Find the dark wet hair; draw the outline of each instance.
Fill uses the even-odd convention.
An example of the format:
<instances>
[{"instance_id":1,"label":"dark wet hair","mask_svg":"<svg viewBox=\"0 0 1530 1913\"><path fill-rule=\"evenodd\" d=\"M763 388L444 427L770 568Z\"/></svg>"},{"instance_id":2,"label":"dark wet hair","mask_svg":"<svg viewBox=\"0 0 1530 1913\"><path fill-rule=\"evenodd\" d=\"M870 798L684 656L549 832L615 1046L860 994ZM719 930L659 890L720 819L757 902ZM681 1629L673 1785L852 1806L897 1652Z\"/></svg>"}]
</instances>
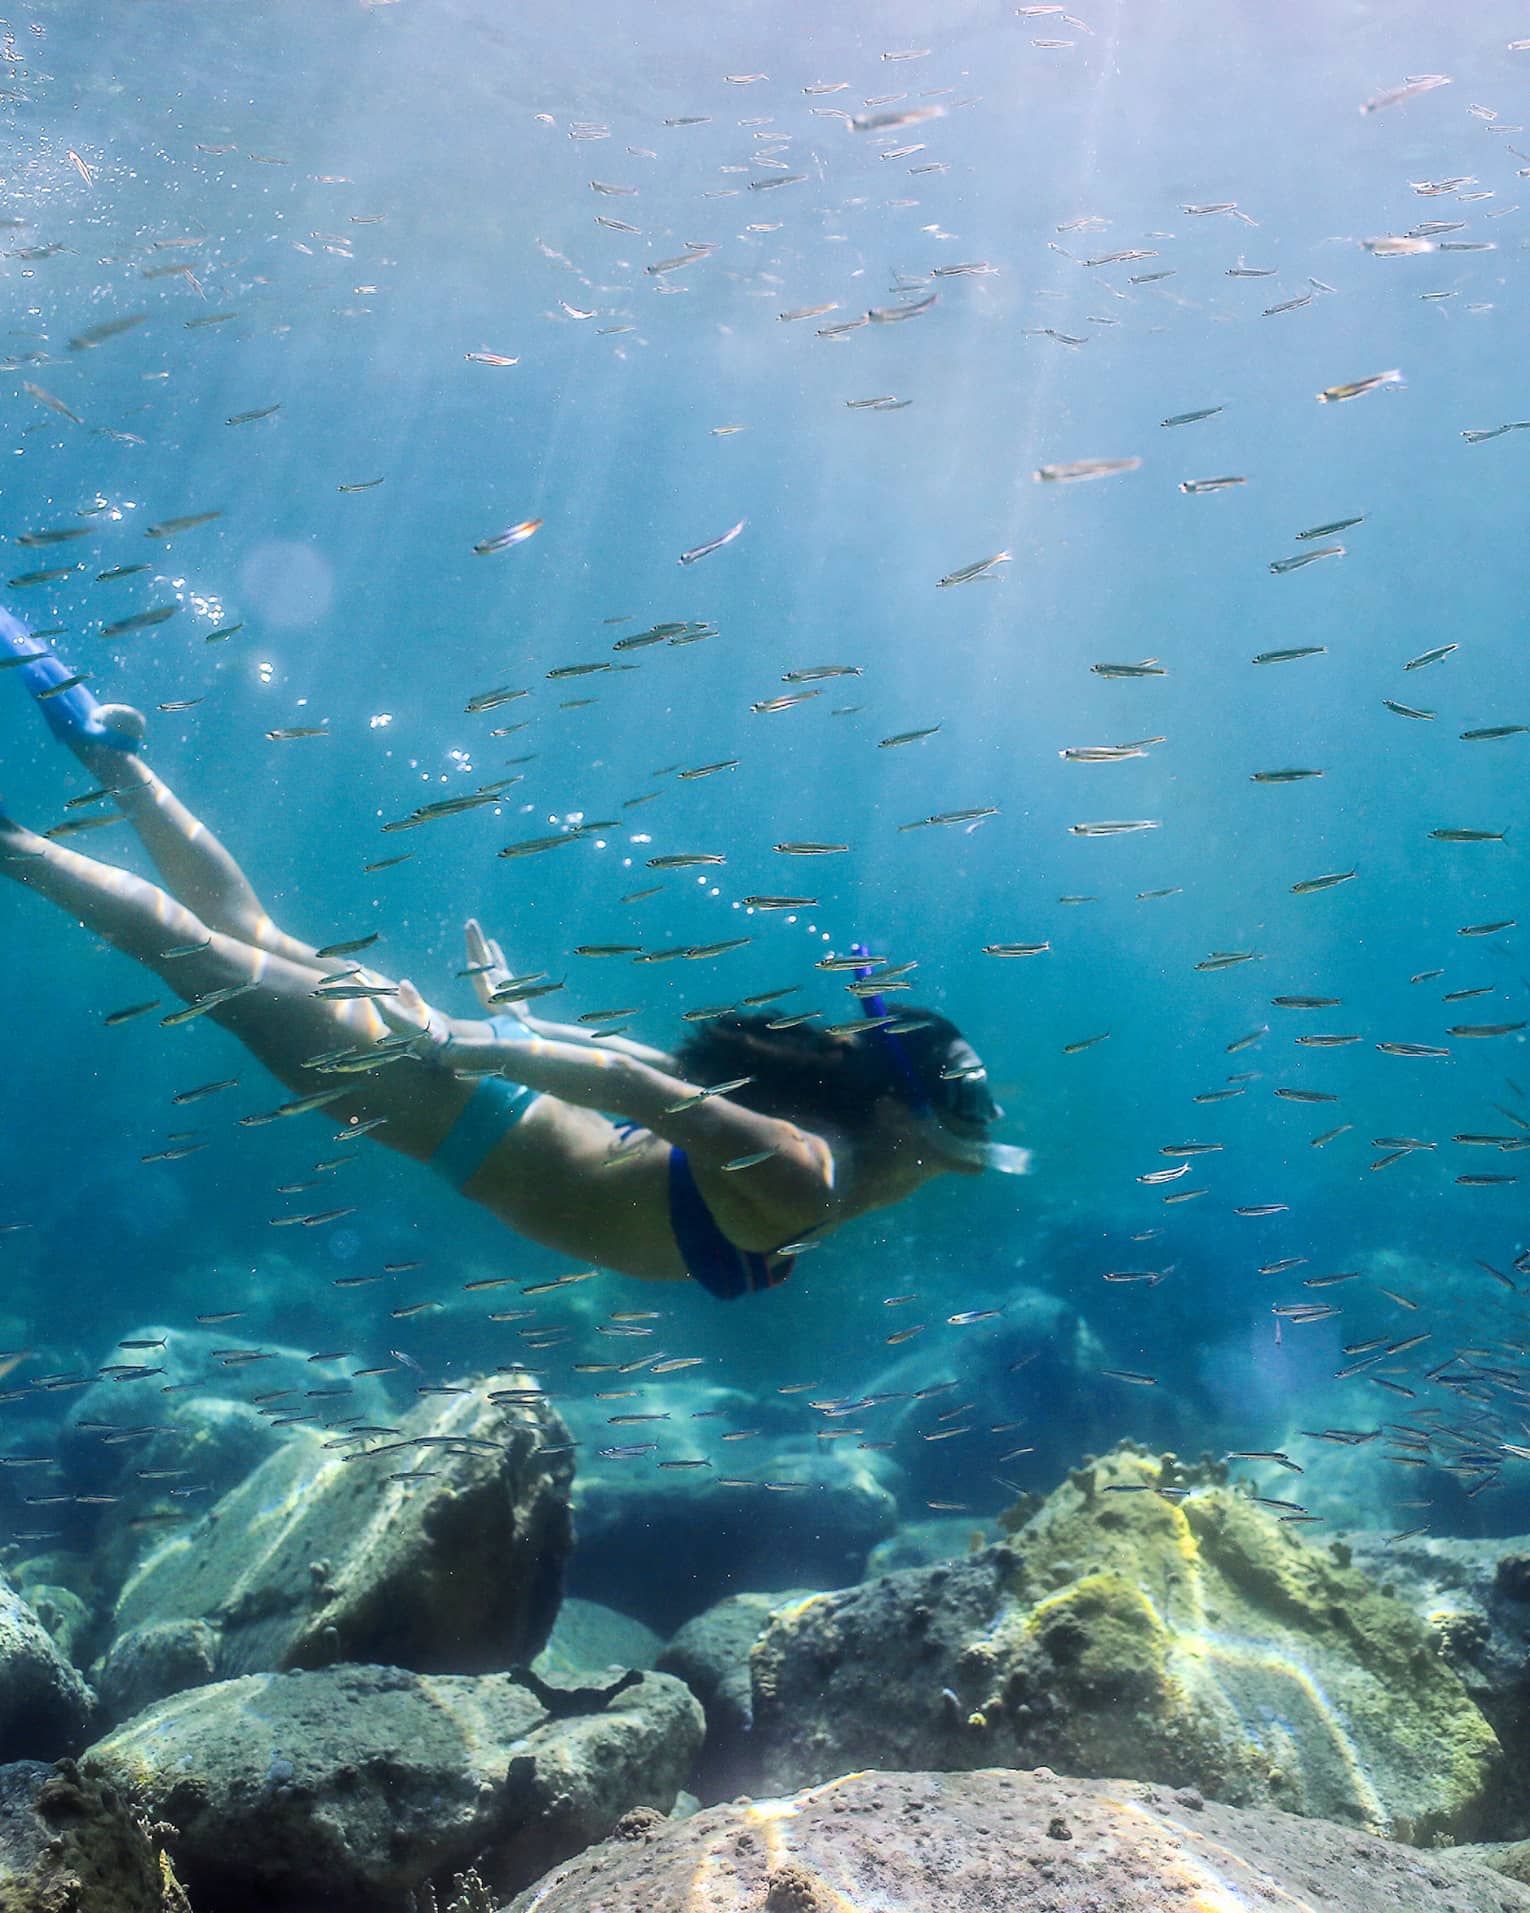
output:
<instances>
[{"instance_id":1,"label":"dark wet hair","mask_svg":"<svg viewBox=\"0 0 1530 1913\"><path fill-rule=\"evenodd\" d=\"M850 1131L869 1127L877 1099L891 1095L913 1109L979 1128L999 1114L988 1095L981 1065L955 1024L936 1012L898 1005L896 1035L889 1036L873 1025L839 1037L808 1023L772 1030L770 1016L731 1014L709 1020L685 1038L675 1056L685 1078L702 1086L748 1076L754 1079L730 1097L763 1114L810 1125L816 1120Z\"/></svg>"}]
</instances>

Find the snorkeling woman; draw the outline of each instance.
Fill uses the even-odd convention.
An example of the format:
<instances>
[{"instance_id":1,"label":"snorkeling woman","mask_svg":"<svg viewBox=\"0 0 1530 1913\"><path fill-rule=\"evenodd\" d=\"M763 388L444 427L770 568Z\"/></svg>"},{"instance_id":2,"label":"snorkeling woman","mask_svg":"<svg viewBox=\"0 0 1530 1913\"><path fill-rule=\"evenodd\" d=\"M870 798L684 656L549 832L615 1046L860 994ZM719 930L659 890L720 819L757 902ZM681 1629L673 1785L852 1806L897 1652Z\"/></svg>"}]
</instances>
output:
<instances>
[{"instance_id":1,"label":"snorkeling woman","mask_svg":"<svg viewBox=\"0 0 1530 1913\"><path fill-rule=\"evenodd\" d=\"M128 706L102 705L20 621L0 609L0 664L16 668L56 737L67 744L135 829L165 888L29 831L0 810L0 872L59 906L239 1039L296 1099L424 1164L519 1234L583 1261L647 1280L693 1279L724 1300L780 1283L791 1270L794 1250L861 1214L899 1202L942 1173L1023 1172L1026 1152L989 1140L997 1109L978 1058L946 1018L911 1008L891 1017L860 979L865 1028L838 1034L776 1016L729 1014L700 1025L675 1054L527 1014L501 952L474 920L467 924L468 965L485 1017L459 1020L428 1005L413 985L319 952L276 927L235 860L141 759L145 720Z\"/></svg>"}]
</instances>

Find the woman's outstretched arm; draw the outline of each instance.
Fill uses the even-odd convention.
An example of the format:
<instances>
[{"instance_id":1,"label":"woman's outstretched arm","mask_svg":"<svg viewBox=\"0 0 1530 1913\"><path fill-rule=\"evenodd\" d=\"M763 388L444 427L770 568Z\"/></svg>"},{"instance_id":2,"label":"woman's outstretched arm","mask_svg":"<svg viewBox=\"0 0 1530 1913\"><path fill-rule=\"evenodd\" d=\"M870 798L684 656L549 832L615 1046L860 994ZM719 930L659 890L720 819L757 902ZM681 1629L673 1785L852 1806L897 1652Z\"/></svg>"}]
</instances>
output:
<instances>
[{"instance_id":1,"label":"woman's outstretched arm","mask_svg":"<svg viewBox=\"0 0 1530 1913\"><path fill-rule=\"evenodd\" d=\"M512 1005L509 1011L527 1031L545 1038L592 1046L624 1055L673 1074L677 1068L673 1055L621 1035L598 1036L587 1027L544 1019ZM469 919L465 927L468 961L474 988L488 1014L504 1007L494 1003L494 993L509 983L512 974L498 941L486 937L477 919Z\"/></svg>"}]
</instances>

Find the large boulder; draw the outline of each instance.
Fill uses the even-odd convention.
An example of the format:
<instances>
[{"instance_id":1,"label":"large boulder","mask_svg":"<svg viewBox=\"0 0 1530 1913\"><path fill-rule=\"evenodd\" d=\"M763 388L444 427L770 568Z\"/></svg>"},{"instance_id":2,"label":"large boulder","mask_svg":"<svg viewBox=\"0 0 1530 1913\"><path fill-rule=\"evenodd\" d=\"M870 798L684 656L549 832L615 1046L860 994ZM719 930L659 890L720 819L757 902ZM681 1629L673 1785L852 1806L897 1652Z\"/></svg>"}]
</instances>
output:
<instances>
[{"instance_id":1,"label":"large boulder","mask_svg":"<svg viewBox=\"0 0 1530 1913\"><path fill-rule=\"evenodd\" d=\"M1243 1495L1126 1446L1074 1476L1006 1543L956 1563L906 1571L779 1611L752 1653L754 1721L769 1786L807 1785L857 1767L1050 1766L1081 1775L1119 1774L1187 1786L1239 1805L1272 1804L1418 1840L1477 1831L1500 1750L1491 1728L1416 1617Z\"/></svg>"},{"instance_id":2,"label":"large boulder","mask_svg":"<svg viewBox=\"0 0 1530 1913\"><path fill-rule=\"evenodd\" d=\"M200 1618L184 1618L150 1623L127 1629L115 1637L107 1654L91 1670L104 1725L117 1723L168 1695L218 1679L219 1631Z\"/></svg>"},{"instance_id":3,"label":"large boulder","mask_svg":"<svg viewBox=\"0 0 1530 1913\"><path fill-rule=\"evenodd\" d=\"M531 1659L543 1645L557 1609L562 1563L571 1543L568 1491L571 1469L565 1429L543 1397L525 1381L502 1381L423 1399L385 1438L338 1440L299 1430L190 1530L166 1541L133 1572L118 1598L113 1625L118 1636L165 1621L203 1621L218 1635L213 1669L220 1678L256 1670L322 1666L346 1659L386 1661L427 1671L479 1671Z\"/></svg>"},{"instance_id":4,"label":"large boulder","mask_svg":"<svg viewBox=\"0 0 1530 1913\"><path fill-rule=\"evenodd\" d=\"M94 1696L79 1674L64 1657L34 1611L9 1584L0 1579L0 1761L50 1759L77 1750L87 1736L94 1709Z\"/></svg>"},{"instance_id":5,"label":"large boulder","mask_svg":"<svg viewBox=\"0 0 1530 1913\"><path fill-rule=\"evenodd\" d=\"M103 1355L98 1378L72 1400L60 1439L60 1459L71 1485L93 1493L114 1490L143 1465L143 1447L163 1437L155 1465L178 1453L219 1494L255 1465L281 1438L271 1424L307 1425L293 1419L307 1414L315 1424L358 1413L378 1422L385 1419L388 1396L377 1377L350 1378L337 1363L319 1364L305 1351L269 1344L249 1345L236 1328L181 1328L146 1323ZM219 1416L217 1405L234 1412Z\"/></svg>"},{"instance_id":6,"label":"large boulder","mask_svg":"<svg viewBox=\"0 0 1530 1913\"><path fill-rule=\"evenodd\" d=\"M137 1562L167 1534L188 1530L215 1500L239 1484L299 1428L339 1435L358 1418L381 1427L393 1419L385 1389L376 1377L351 1378L338 1358L324 1361L284 1346L245 1346L234 1329L171 1329L151 1324L139 1329L108 1353L98 1379L74 1399L57 1443L63 1483L77 1493L75 1505L54 1510L61 1542L89 1556L94 1596L108 1607Z\"/></svg>"},{"instance_id":7,"label":"large boulder","mask_svg":"<svg viewBox=\"0 0 1530 1913\"><path fill-rule=\"evenodd\" d=\"M71 1761L55 1767L28 1761L0 1767L0 1906L7 1913L189 1913L188 1906L151 1832L108 1785L84 1779Z\"/></svg>"},{"instance_id":8,"label":"large boulder","mask_svg":"<svg viewBox=\"0 0 1530 1913\"><path fill-rule=\"evenodd\" d=\"M83 1769L123 1790L177 1828L175 1862L197 1902L230 1913L407 1913L412 1894L472 1864L500 1894L515 1891L555 1862L601 1838L631 1809L667 1812L701 1741L701 1709L681 1683L661 1675L629 1673L583 1687L523 1675L429 1676L386 1667L339 1666L312 1672L250 1676L178 1695L133 1718L89 1751Z\"/></svg>"},{"instance_id":9,"label":"large boulder","mask_svg":"<svg viewBox=\"0 0 1530 1913\"><path fill-rule=\"evenodd\" d=\"M707 1913L841 1913L850 1907L897 1913L1241 1913L1530 1913L1530 1890L1467 1861L1453 1863L1340 1826L1279 1812L1208 1804L1198 1795L1115 1780L1063 1780L1043 1768L1035 1772L857 1773L790 1797L713 1806L682 1822L628 1821L609 1842L568 1862L511 1903L507 1913L661 1913L704 1907Z\"/></svg>"},{"instance_id":10,"label":"large boulder","mask_svg":"<svg viewBox=\"0 0 1530 1913\"><path fill-rule=\"evenodd\" d=\"M579 1546L570 1567L570 1591L622 1608L665 1634L732 1593L795 1585L841 1586L860 1578L869 1550L897 1526L897 1505L885 1456L792 1436L752 1444L746 1466L739 1449L706 1471L664 1472L633 1460L582 1465L576 1500Z\"/></svg>"}]
</instances>

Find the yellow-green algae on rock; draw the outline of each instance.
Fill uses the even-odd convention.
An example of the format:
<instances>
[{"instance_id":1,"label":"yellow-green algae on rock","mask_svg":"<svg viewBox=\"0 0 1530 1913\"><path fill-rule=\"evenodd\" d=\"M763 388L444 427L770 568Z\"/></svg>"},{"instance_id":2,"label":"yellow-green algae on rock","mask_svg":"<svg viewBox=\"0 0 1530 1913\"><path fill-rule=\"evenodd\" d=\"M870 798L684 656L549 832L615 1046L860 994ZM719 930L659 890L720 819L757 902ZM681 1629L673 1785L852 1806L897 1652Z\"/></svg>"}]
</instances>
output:
<instances>
[{"instance_id":1,"label":"yellow-green algae on rock","mask_svg":"<svg viewBox=\"0 0 1530 1913\"><path fill-rule=\"evenodd\" d=\"M1193 1786L1236 1805L1271 1804L1419 1841L1476 1833L1500 1744L1421 1621L1273 1509L1228 1486L1221 1468L1187 1470L1127 1444L1078 1471L1039 1506L1010 1515L1011 1539L960 1561L886 1576L778 1611L751 1653L754 1717L766 1784L784 1790L860 1767L963 1769L1002 1765Z\"/></svg>"},{"instance_id":2,"label":"yellow-green algae on rock","mask_svg":"<svg viewBox=\"0 0 1530 1913\"><path fill-rule=\"evenodd\" d=\"M1184 1736L1224 1750L1223 1798L1272 1800L1293 1810L1346 1819L1411 1838L1472 1825L1498 1748L1496 1737L1418 1619L1276 1514L1226 1485L1187 1478L1174 1464L1124 1446L1070 1478L1015 1535L1029 1585L1047 1591L1006 1617L994 1639L1017 1626L1044 1645L1065 1687L1086 1704L1090 1767L1121 1772L1121 1757L1149 1731L1170 1745Z\"/></svg>"}]
</instances>

